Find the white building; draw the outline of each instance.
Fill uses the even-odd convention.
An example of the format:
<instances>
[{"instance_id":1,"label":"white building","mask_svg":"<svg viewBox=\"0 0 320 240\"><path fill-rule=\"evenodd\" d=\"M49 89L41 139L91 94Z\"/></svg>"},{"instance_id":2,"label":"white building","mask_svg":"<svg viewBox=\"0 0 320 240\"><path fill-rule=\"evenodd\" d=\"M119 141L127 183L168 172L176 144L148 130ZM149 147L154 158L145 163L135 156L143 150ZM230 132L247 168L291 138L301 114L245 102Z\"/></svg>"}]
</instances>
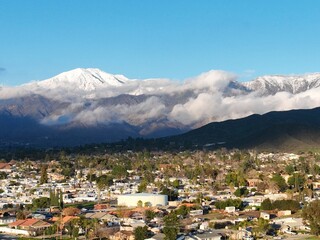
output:
<instances>
[{"instance_id":1,"label":"white building","mask_svg":"<svg viewBox=\"0 0 320 240\"><path fill-rule=\"evenodd\" d=\"M142 193L138 193L136 194L129 194L119 195L117 196L118 200L118 205L122 205L130 207L135 207L139 204L137 202L142 203L143 206L147 205L150 206L164 206L168 205L168 196L166 195L156 194Z\"/></svg>"}]
</instances>

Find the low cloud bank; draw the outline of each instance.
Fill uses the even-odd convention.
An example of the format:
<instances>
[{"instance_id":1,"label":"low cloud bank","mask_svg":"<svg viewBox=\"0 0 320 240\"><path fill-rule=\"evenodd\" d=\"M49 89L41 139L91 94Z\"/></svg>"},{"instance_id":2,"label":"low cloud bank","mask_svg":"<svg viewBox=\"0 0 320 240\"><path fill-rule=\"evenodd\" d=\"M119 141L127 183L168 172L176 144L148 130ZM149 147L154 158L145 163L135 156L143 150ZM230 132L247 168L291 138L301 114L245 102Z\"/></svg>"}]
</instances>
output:
<instances>
[{"instance_id":1,"label":"low cloud bank","mask_svg":"<svg viewBox=\"0 0 320 240\"><path fill-rule=\"evenodd\" d=\"M260 114L272 111L279 111L295 109L306 109L320 106L320 88L314 88L298 94L293 94L286 92L279 92L274 95L262 96L255 92L239 94L232 96L224 95L231 83L236 81L236 76L231 73L223 71L210 71L193 78L191 78L182 83L171 81L167 79L132 80L121 86L104 88L89 92L78 91L77 89L55 89L27 88L22 86L13 88L3 87L0 91L0 99L6 99L24 96L31 94L40 94L46 97L61 101L66 101L71 103L68 107L42 119L42 123L47 124L54 124L66 119L73 122L80 122L87 125L104 124L114 122L126 122L133 125L138 126L150 124L156 122L166 123L170 125L193 128L214 121L220 121L244 117L255 113ZM82 96L85 96L85 101L118 96L122 94L140 95L142 94L147 95L144 101L136 103L124 104L115 104L106 106L95 104L86 107ZM168 95L173 96L179 96L174 101L169 104L165 101ZM182 95L187 92L190 94Z\"/></svg>"}]
</instances>

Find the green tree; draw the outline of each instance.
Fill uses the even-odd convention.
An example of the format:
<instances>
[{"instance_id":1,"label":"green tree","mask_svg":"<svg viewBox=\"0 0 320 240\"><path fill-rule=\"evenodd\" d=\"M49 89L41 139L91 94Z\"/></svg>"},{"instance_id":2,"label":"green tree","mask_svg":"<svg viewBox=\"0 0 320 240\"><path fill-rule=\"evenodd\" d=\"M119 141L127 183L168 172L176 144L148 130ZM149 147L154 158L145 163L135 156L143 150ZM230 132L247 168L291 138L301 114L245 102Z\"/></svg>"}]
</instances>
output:
<instances>
[{"instance_id":1,"label":"green tree","mask_svg":"<svg viewBox=\"0 0 320 240\"><path fill-rule=\"evenodd\" d=\"M147 221L149 221L153 219L156 215L157 214L153 211L148 209L148 210L145 211L144 214Z\"/></svg>"},{"instance_id":2,"label":"green tree","mask_svg":"<svg viewBox=\"0 0 320 240\"><path fill-rule=\"evenodd\" d=\"M226 207L233 206L237 209L238 209L242 210L244 207L244 205L242 201L240 200L242 199L228 199L224 201L216 201L215 204L216 208L219 209L225 209Z\"/></svg>"},{"instance_id":3,"label":"green tree","mask_svg":"<svg viewBox=\"0 0 320 240\"><path fill-rule=\"evenodd\" d=\"M303 175L295 173L293 176L289 177L288 182L289 186L297 191L301 190L303 188L305 181L305 179Z\"/></svg>"},{"instance_id":4,"label":"green tree","mask_svg":"<svg viewBox=\"0 0 320 240\"><path fill-rule=\"evenodd\" d=\"M138 200L137 205L137 207L142 207L143 205L143 204L142 200Z\"/></svg>"},{"instance_id":5,"label":"green tree","mask_svg":"<svg viewBox=\"0 0 320 240\"><path fill-rule=\"evenodd\" d=\"M257 227L253 230L258 233L262 233L265 234L269 227L269 221L262 218L259 218L258 220Z\"/></svg>"},{"instance_id":6,"label":"green tree","mask_svg":"<svg viewBox=\"0 0 320 240\"><path fill-rule=\"evenodd\" d=\"M290 175L294 173L295 169L295 167L291 164L290 164L286 166L285 169L286 173Z\"/></svg>"},{"instance_id":7,"label":"green tree","mask_svg":"<svg viewBox=\"0 0 320 240\"><path fill-rule=\"evenodd\" d=\"M140 226L136 228L135 228L134 232L134 236L135 240L143 240L147 238L148 237L148 233L147 226L142 227Z\"/></svg>"},{"instance_id":8,"label":"green tree","mask_svg":"<svg viewBox=\"0 0 320 240\"><path fill-rule=\"evenodd\" d=\"M171 201L175 201L178 197L178 193L175 191L166 187L164 187L161 192L161 194L166 195L168 195L168 200Z\"/></svg>"},{"instance_id":9,"label":"green tree","mask_svg":"<svg viewBox=\"0 0 320 240\"><path fill-rule=\"evenodd\" d=\"M175 213L173 212L163 218L164 222L164 225L163 232L165 235L165 240L175 240L179 232L179 219Z\"/></svg>"},{"instance_id":10,"label":"green tree","mask_svg":"<svg viewBox=\"0 0 320 240\"><path fill-rule=\"evenodd\" d=\"M7 179L8 174L5 172L0 172L0 180L5 179Z\"/></svg>"},{"instance_id":11,"label":"green tree","mask_svg":"<svg viewBox=\"0 0 320 240\"><path fill-rule=\"evenodd\" d=\"M54 190L56 189L52 190L50 189L49 195L50 197L50 206L59 206L59 192L57 191Z\"/></svg>"},{"instance_id":12,"label":"green tree","mask_svg":"<svg viewBox=\"0 0 320 240\"><path fill-rule=\"evenodd\" d=\"M298 201L292 200L277 200L272 203L273 209L284 210L291 210L293 212L297 212L300 208L300 203Z\"/></svg>"},{"instance_id":13,"label":"green tree","mask_svg":"<svg viewBox=\"0 0 320 240\"><path fill-rule=\"evenodd\" d=\"M138 192L141 193L146 191L148 183L146 180L142 180L139 185L138 188Z\"/></svg>"},{"instance_id":14,"label":"green tree","mask_svg":"<svg viewBox=\"0 0 320 240\"><path fill-rule=\"evenodd\" d=\"M186 206L187 205L182 205L176 210L176 214L178 215L182 215L181 216L185 217L189 214L190 210L191 209Z\"/></svg>"},{"instance_id":15,"label":"green tree","mask_svg":"<svg viewBox=\"0 0 320 240\"><path fill-rule=\"evenodd\" d=\"M62 190L59 190L59 205L60 209L63 209L64 205L63 198L63 194Z\"/></svg>"},{"instance_id":16,"label":"green tree","mask_svg":"<svg viewBox=\"0 0 320 240\"><path fill-rule=\"evenodd\" d=\"M40 174L40 183L39 181L40 185L41 185L48 182L47 166L48 165L43 164L41 167Z\"/></svg>"},{"instance_id":17,"label":"green tree","mask_svg":"<svg viewBox=\"0 0 320 240\"><path fill-rule=\"evenodd\" d=\"M46 197L40 197L42 198L33 199L32 202L32 208L35 210L41 208L41 209L50 207L50 199Z\"/></svg>"},{"instance_id":18,"label":"green tree","mask_svg":"<svg viewBox=\"0 0 320 240\"><path fill-rule=\"evenodd\" d=\"M79 234L79 227L74 227L72 230L72 238L73 236L76 240L78 238Z\"/></svg>"},{"instance_id":19,"label":"green tree","mask_svg":"<svg viewBox=\"0 0 320 240\"><path fill-rule=\"evenodd\" d=\"M109 187L113 184L113 179L111 175L104 175L106 174L102 175L98 177L95 177L94 175L95 180L99 188L102 189Z\"/></svg>"},{"instance_id":20,"label":"green tree","mask_svg":"<svg viewBox=\"0 0 320 240\"><path fill-rule=\"evenodd\" d=\"M274 174L271 180L276 183L276 184L281 192L283 192L287 189L287 185L284 178L279 174Z\"/></svg>"},{"instance_id":21,"label":"green tree","mask_svg":"<svg viewBox=\"0 0 320 240\"><path fill-rule=\"evenodd\" d=\"M17 220L21 220L26 219L26 215L22 210L18 210L16 214L16 218Z\"/></svg>"},{"instance_id":22,"label":"green tree","mask_svg":"<svg viewBox=\"0 0 320 240\"><path fill-rule=\"evenodd\" d=\"M240 197L245 196L249 194L249 190L245 187L241 187L243 188L238 188L234 193L234 194L236 197Z\"/></svg>"},{"instance_id":23,"label":"green tree","mask_svg":"<svg viewBox=\"0 0 320 240\"><path fill-rule=\"evenodd\" d=\"M175 188L178 188L180 185L180 181L177 179L172 182L172 186Z\"/></svg>"},{"instance_id":24,"label":"green tree","mask_svg":"<svg viewBox=\"0 0 320 240\"><path fill-rule=\"evenodd\" d=\"M311 230L311 233L318 236L320 235L320 200L316 200L314 201L309 203L309 205L303 209L302 216L303 218L309 222Z\"/></svg>"},{"instance_id":25,"label":"green tree","mask_svg":"<svg viewBox=\"0 0 320 240\"><path fill-rule=\"evenodd\" d=\"M127 174L127 170L124 166L117 164L119 165L114 166L112 170L112 175L116 178L122 178L126 177L128 173Z\"/></svg>"},{"instance_id":26,"label":"green tree","mask_svg":"<svg viewBox=\"0 0 320 240\"><path fill-rule=\"evenodd\" d=\"M273 208L271 200L268 198L264 200L261 204L261 210L272 210Z\"/></svg>"}]
</instances>

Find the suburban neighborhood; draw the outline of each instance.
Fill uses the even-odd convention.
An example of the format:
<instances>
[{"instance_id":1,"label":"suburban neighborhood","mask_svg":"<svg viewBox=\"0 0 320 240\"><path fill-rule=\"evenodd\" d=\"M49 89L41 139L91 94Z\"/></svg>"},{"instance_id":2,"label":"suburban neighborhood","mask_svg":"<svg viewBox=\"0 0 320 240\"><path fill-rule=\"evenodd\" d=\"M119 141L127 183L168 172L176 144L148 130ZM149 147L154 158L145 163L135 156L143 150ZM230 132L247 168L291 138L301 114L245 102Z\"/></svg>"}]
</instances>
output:
<instances>
[{"instance_id":1,"label":"suburban neighborhood","mask_svg":"<svg viewBox=\"0 0 320 240\"><path fill-rule=\"evenodd\" d=\"M0 164L0 214L0 233L26 238L67 239L222 239L306 239L307 236L318 235L320 230L312 221L316 222L314 214L317 207L320 188L320 155L311 152L295 154L291 153L259 153L252 151L226 150L222 149L215 151L184 151L175 153L161 152L138 152L128 151L120 153L90 154L75 155L62 152L46 155L44 159L20 161L13 159L6 161L4 158Z\"/></svg>"}]
</instances>

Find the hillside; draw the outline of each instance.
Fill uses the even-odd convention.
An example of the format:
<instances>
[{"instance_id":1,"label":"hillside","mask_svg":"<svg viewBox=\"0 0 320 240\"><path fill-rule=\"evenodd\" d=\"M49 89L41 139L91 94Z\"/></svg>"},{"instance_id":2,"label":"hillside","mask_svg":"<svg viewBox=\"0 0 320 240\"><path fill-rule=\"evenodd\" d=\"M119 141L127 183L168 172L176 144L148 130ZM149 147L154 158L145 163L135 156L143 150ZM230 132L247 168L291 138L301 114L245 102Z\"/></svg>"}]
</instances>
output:
<instances>
[{"instance_id":1,"label":"hillside","mask_svg":"<svg viewBox=\"0 0 320 240\"><path fill-rule=\"evenodd\" d=\"M262 115L255 114L245 118L212 123L184 134L168 138L168 141L173 141L182 145L187 142L193 146L197 145L200 147L206 146L214 147L241 148L253 148L274 150L293 150L320 147L320 108L306 110L295 110L280 112L272 112Z\"/></svg>"}]
</instances>

